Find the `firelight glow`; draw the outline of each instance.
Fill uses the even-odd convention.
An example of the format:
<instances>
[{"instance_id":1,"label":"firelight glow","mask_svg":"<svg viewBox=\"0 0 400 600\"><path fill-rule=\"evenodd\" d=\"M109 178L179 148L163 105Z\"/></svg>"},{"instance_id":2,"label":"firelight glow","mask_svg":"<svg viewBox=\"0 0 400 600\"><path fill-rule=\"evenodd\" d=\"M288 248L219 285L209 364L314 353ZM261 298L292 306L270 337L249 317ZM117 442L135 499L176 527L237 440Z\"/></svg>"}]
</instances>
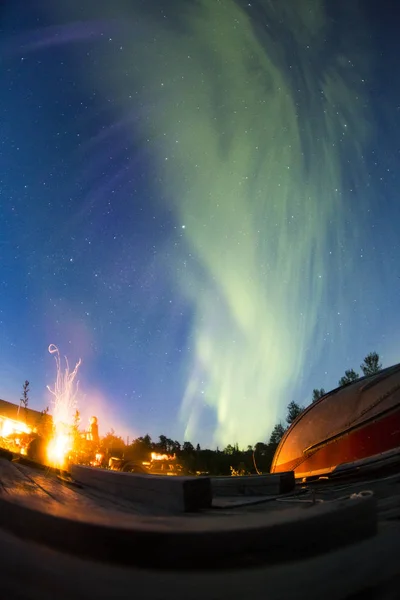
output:
<instances>
[{"instance_id":1,"label":"firelight glow","mask_svg":"<svg viewBox=\"0 0 400 600\"><path fill-rule=\"evenodd\" d=\"M151 460L155 461L172 460L176 460L176 455L171 455L158 453L152 452L151 455Z\"/></svg>"},{"instance_id":2,"label":"firelight glow","mask_svg":"<svg viewBox=\"0 0 400 600\"><path fill-rule=\"evenodd\" d=\"M55 355L56 366L57 372L55 384L53 389L47 386L54 398L52 405L53 429L54 427L53 435L48 444L47 451L48 459L52 466L59 468L64 467L68 454L73 448L73 432L74 416L77 409L77 404L78 382L75 381L79 368L81 364L81 360L78 361L73 371L70 372L68 360L65 356L66 367L62 372L61 361L59 351L55 345L51 344L48 349L50 353Z\"/></svg>"}]
</instances>

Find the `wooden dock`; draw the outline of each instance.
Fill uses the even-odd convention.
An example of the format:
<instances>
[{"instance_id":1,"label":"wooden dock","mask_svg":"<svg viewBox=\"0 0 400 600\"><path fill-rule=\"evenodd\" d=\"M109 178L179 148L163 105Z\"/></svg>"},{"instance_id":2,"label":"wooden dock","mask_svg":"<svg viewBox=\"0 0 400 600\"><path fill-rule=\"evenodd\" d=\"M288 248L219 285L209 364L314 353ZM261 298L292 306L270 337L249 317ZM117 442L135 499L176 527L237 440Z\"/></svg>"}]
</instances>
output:
<instances>
[{"instance_id":1,"label":"wooden dock","mask_svg":"<svg viewBox=\"0 0 400 600\"><path fill-rule=\"evenodd\" d=\"M369 479L323 481L297 486L293 491L272 494L256 496L242 495L213 497L212 505L194 513L182 512L180 505L135 501L45 470L2 458L0 462L0 546L2 550L1 577L4 598L53 599L131 598L133 594L148 600L176 598L199 599L280 598L289 599L348 598L369 592L368 598L398 598L400 578L400 473Z\"/></svg>"},{"instance_id":2,"label":"wooden dock","mask_svg":"<svg viewBox=\"0 0 400 600\"><path fill-rule=\"evenodd\" d=\"M156 508L160 508L174 512L191 512L211 507L212 501L212 492L210 478L206 477L183 477L128 473L101 469L87 466L73 465L71 469L71 476L73 480L83 485L124 499Z\"/></svg>"},{"instance_id":3,"label":"wooden dock","mask_svg":"<svg viewBox=\"0 0 400 600\"><path fill-rule=\"evenodd\" d=\"M295 480L293 471L280 473L264 475L256 475L236 477L211 477L211 484L212 492L214 497L251 496L277 495L292 491L295 486Z\"/></svg>"}]
</instances>

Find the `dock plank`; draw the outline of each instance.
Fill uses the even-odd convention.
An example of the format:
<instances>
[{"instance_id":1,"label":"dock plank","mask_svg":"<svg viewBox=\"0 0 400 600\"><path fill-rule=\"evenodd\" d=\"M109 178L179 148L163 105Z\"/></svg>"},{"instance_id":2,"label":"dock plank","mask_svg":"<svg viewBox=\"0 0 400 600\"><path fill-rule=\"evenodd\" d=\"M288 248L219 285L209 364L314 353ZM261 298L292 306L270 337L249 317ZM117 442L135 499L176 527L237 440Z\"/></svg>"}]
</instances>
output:
<instances>
[{"instance_id":1,"label":"dock plank","mask_svg":"<svg viewBox=\"0 0 400 600\"><path fill-rule=\"evenodd\" d=\"M262 475L258 475L231 477L230 476L222 477L211 477L211 483L213 496L259 496L266 495L271 496L289 492L293 490L295 486L295 481L294 474L291 470L290 472Z\"/></svg>"},{"instance_id":2,"label":"dock plank","mask_svg":"<svg viewBox=\"0 0 400 600\"><path fill-rule=\"evenodd\" d=\"M73 505L83 509L100 509L129 514L147 515L151 514L156 515L163 515L172 513L168 509L161 507L157 509L148 506L142 503L126 500L115 495L84 485L74 486L72 479L70 485L67 479L59 478L56 473L49 471L36 470L29 466L18 464L17 468L55 499L62 504Z\"/></svg>"},{"instance_id":3,"label":"dock plank","mask_svg":"<svg viewBox=\"0 0 400 600\"><path fill-rule=\"evenodd\" d=\"M0 459L0 474L1 494L15 498L24 499L29 501L31 498L40 499L46 502L52 502L54 498L33 481L30 477L20 471L13 462L7 461L9 460Z\"/></svg>"},{"instance_id":4,"label":"dock plank","mask_svg":"<svg viewBox=\"0 0 400 600\"><path fill-rule=\"evenodd\" d=\"M141 597L153 600L184 595L189 600L201 600L212 588L215 599L232 600L250 596L255 600L265 597L266 589L271 600L292 599L316 600L323 595L326 599L368 596L373 587L388 594L388 598L397 597L399 578L392 579L399 570L400 535L398 516L387 515L397 510L400 491L400 476L340 485L325 480L301 487L286 497L222 497L213 499L222 506L231 504L236 510L214 510L171 517L155 517L148 514L126 514L136 504L122 499L128 509L123 513L117 505L121 500L91 488L65 486L52 474L21 468L14 462L8 470L0 468L0 550L3 557L0 569L3 595L11 600L23 597L30 600L53 598L55 589L59 598L129 598L134 588ZM38 489L63 498L64 502L50 500L43 503ZM350 499L351 494L372 489L373 495ZM81 505L78 496L90 498L94 505ZM309 504L313 497L323 499L322 504ZM248 514L262 509L262 514ZM382 521L377 529L377 517Z\"/></svg>"},{"instance_id":5,"label":"dock plank","mask_svg":"<svg viewBox=\"0 0 400 600\"><path fill-rule=\"evenodd\" d=\"M189 600L203 600L210 597L214 600L242 600L249 597L253 600L315 600L333 600L355 598L377 598L393 599L398 598L400 575L398 558L400 551L400 532L399 528L380 531L376 537L334 552L279 565L263 565L249 569L194 571L167 571L163 569L122 568L116 565L107 565L58 552L44 546L20 539L0 529L0 550L2 557L0 571L3 596L9 600L52 600L56 597L60 600L110 600L130 600L134 594L144 600L175 600L180 597ZM372 586L376 588L376 594L368 593Z\"/></svg>"},{"instance_id":6,"label":"dock plank","mask_svg":"<svg viewBox=\"0 0 400 600\"><path fill-rule=\"evenodd\" d=\"M16 468L38 486L54 499L62 504L67 504L91 507L97 507L98 503L92 501L87 494L80 494L73 488L62 482L55 473L43 471L37 471L24 465L17 464Z\"/></svg>"},{"instance_id":7,"label":"dock plank","mask_svg":"<svg viewBox=\"0 0 400 600\"><path fill-rule=\"evenodd\" d=\"M186 515L162 517L130 515L97 509L83 509L54 502L46 505L33 498L24 503L16 503L4 496L0 496L0 527L18 535L66 552L104 562L158 568L221 568L256 565L262 562L274 563L312 555L318 552L326 552L374 535L377 527L376 503L373 496L359 497L350 500L296 507L281 511L224 515Z\"/></svg>"},{"instance_id":8,"label":"dock plank","mask_svg":"<svg viewBox=\"0 0 400 600\"><path fill-rule=\"evenodd\" d=\"M85 485L131 501L143 503L155 507L162 507L169 510L180 512L195 511L211 507L212 496L210 479L205 477L191 477L163 476L109 471L96 468L73 465L71 469L71 475L74 480Z\"/></svg>"}]
</instances>

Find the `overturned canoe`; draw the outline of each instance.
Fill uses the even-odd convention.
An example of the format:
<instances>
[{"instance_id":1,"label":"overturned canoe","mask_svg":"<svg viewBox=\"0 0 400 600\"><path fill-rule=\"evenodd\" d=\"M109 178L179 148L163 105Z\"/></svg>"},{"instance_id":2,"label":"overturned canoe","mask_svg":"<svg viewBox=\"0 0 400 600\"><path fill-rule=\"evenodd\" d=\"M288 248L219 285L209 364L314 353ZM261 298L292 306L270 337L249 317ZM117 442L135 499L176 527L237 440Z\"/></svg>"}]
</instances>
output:
<instances>
[{"instance_id":1,"label":"overturned canoe","mask_svg":"<svg viewBox=\"0 0 400 600\"><path fill-rule=\"evenodd\" d=\"M296 478L314 476L332 472L340 465L369 458L399 448L400 453L400 364L382 370L374 375L362 378L350 384L333 390L305 409L284 435L277 449L272 464L271 473L294 470Z\"/></svg>"}]
</instances>

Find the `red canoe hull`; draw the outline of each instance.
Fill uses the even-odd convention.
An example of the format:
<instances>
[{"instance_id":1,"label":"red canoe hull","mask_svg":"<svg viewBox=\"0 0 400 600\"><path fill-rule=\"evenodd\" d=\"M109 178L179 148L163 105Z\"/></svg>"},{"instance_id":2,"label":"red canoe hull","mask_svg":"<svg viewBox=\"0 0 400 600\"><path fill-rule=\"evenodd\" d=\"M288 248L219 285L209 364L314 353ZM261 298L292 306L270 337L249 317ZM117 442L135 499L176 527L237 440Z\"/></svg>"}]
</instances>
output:
<instances>
[{"instance_id":1,"label":"red canoe hull","mask_svg":"<svg viewBox=\"0 0 400 600\"><path fill-rule=\"evenodd\" d=\"M355 430L351 431L327 443L310 455L297 457L288 463L277 465L273 472L281 472L294 470L296 477L302 477L330 472L339 465L349 463L377 455L396 448L400 448L400 408L396 411Z\"/></svg>"},{"instance_id":2,"label":"red canoe hull","mask_svg":"<svg viewBox=\"0 0 400 600\"><path fill-rule=\"evenodd\" d=\"M338 388L307 408L296 420L285 434L278 447L272 463L271 472L294 471L296 478L318 475L331 472L340 465L370 458L398 448L400 453L400 364L372 376L358 381L344 388Z\"/></svg>"}]
</instances>

